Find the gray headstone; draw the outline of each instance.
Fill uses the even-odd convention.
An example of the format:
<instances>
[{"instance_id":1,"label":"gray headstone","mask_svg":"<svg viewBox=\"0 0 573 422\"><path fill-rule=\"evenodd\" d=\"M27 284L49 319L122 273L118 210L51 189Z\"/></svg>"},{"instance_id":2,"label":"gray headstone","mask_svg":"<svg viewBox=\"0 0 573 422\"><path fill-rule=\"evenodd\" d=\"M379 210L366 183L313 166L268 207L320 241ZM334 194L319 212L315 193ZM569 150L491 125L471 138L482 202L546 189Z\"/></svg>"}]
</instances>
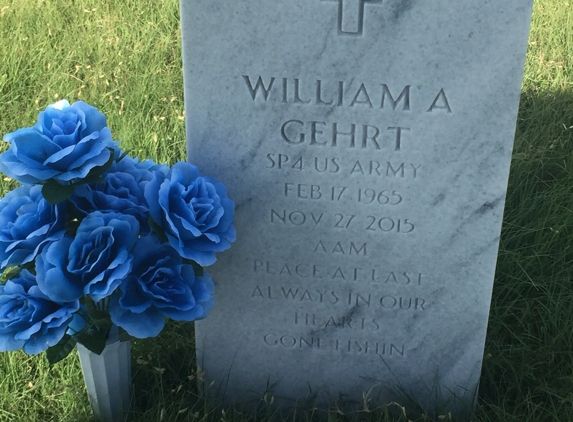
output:
<instances>
[{"instance_id":1,"label":"gray headstone","mask_svg":"<svg viewBox=\"0 0 573 422\"><path fill-rule=\"evenodd\" d=\"M333 399L362 401L367 396L373 405L407 396L432 409L442 405L454 410L474 402L481 367L532 5L532 0L181 0L188 158L204 173L223 181L236 205L237 242L208 270L216 281L216 305L207 319L196 324L198 363L211 385L210 394L222 396L229 402L248 402L267 394L288 403L311 397L323 406Z\"/></svg>"}]
</instances>

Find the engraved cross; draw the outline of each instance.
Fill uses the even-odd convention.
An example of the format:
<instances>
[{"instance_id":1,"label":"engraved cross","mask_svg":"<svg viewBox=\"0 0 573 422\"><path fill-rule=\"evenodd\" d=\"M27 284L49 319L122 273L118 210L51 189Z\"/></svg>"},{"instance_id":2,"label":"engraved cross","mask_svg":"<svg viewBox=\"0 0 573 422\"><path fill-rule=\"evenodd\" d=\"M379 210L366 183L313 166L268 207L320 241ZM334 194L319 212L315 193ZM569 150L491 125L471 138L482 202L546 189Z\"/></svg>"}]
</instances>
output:
<instances>
[{"instance_id":1,"label":"engraved cross","mask_svg":"<svg viewBox=\"0 0 573 422\"><path fill-rule=\"evenodd\" d=\"M367 3L376 4L381 4L383 0L321 0L323 1L338 2L338 35L363 36L364 20L365 4Z\"/></svg>"}]
</instances>

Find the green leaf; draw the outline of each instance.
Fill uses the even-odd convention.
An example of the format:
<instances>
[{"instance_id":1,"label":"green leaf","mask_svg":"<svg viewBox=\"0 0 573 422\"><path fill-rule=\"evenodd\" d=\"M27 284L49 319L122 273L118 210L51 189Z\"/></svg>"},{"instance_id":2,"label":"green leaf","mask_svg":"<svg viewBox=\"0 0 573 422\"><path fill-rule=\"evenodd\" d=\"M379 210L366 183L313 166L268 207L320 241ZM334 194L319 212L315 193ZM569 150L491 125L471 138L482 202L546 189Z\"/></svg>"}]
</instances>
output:
<instances>
[{"instance_id":1,"label":"green leaf","mask_svg":"<svg viewBox=\"0 0 573 422\"><path fill-rule=\"evenodd\" d=\"M85 177L87 178L82 179L81 183L77 183L76 185L85 184L95 184L104 183L105 181L105 179L100 176L89 176L89 175Z\"/></svg>"},{"instance_id":2,"label":"green leaf","mask_svg":"<svg viewBox=\"0 0 573 422\"><path fill-rule=\"evenodd\" d=\"M162 227L155 222L150 215L148 218L148 223L153 231L161 242L164 243L168 243L169 241Z\"/></svg>"},{"instance_id":3,"label":"green leaf","mask_svg":"<svg viewBox=\"0 0 573 422\"><path fill-rule=\"evenodd\" d=\"M35 268L36 270L35 261L30 261L32 262L28 262L22 265L21 266L22 269L26 269L31 273L35 275L36 273Z\"/></svg>"},{"instance_id":4,"label":"green leaf","mask_svg":"<svg viewBox=\"0 0 573 422\"><path fill-rule=\"evenodd\" d=\"M126 150L128 151L124 151L122 155L118 158L116 162L118 163L124 158L132 151L130 150Z\"/></svg>"},{"instance_id":5,"label":"green leaf","mask_svg":"<svg viewBox=\"0 0 573 422\"><path fill-rule=\"evenodd\" d=\"M51 179L44 184L42 188L42 194L47 201L52 205L55 205L65 200L73 193L74 189L74 185L62 185Z\"/></svg>"},{"instance_id":6,"label":"green leaf","mask_svg":"<svg viewBox=\"0 0 573 422\"><path fill-rule=\"evenodd\" d=\"M203 277L204 273L204 270L202 266L201 266L196 262L192 260L188 259L184 259L184 263L185 262L188 264L192 265L196 276L199 277Z\"/></svg>"},{"instance_id":7,"label":"green leaf","mask_svg":"<svg viewBox=\"0 0 573 422\"><path fill-rule=\"evenodd\" d=\"M86 306L86 308L88 311L89 312L93 310L97 310L96 305L92 298L89 296L82 296L84 297L80 298L80 302Z\"/></svg>"},{"instance_id":8,"label":"green leaf","mask_svg":"<svg viewBox=\"0 0 573 422\"><path fill-rule=\"evenodd\" d=\"M99 355L103 352L106 344L107 330L94 330L89 332L83 331L78 333L74 336L77 338L78 343L80 343L89 350Z\"/></svg>"},{"instance_id":9,"label":"green leaf","mask_svg":"<svg viewBox=\"0 0 573 422\"><path fill-rule=\"evenodd\" d=\"M56 345L51 347L46 350L46 356L51 366L58 362L62 360L69 355L69 354L74 348L77 342L77 340L72 336L65 334L63 338Z\"/></svg>"},{"instance_id":10,"label":"green leaf","mask_svg":"<svg viewBox=\"0 0 573 422\"><path fill-rule=\"evenodd\" d=\"M66 230L66 234L70 236L71 237L75 237L75 235L80 224L80 221L77 219L76 219L66 222L65 226Z\"/></svg>"},{"instance_id":11,"label":"green leaf","mask_svg":"<svg viewBox=\"0 0 573 422\"><path fill-rule=\"evenodd\" d=\"M89 311L89 315L93 320L97 321L101 321L106 320L111 322L108 312L102 310L96 309Z\"/></svg>"},{"instance_id":12,"label":"green leaf","mask_svg":"<svg viewBox=\"0 0 573 422\"><path fill-rule=\"evenodd\" d=\"M91 325L96 327L97 330L106 332L107 333L113 324L110 318L108 313L103 311L98 311L95 313L89 313Z\"/></svg>"},{"instance_id":13,"label":"green leaf","mask_svg":"<svg viewBox=\"0 0 573 422\"><path fill-rule=\"evenodd\" d=\"M114 161L114 150L111 148L107 148L110 152L110 156L107 162L103 166L99 166L92 168L85 178L77 184L92 183L102 183L105 181L101 177L104 173L110 169Z\"/></svg>"},{"instance_id":14,"label":"green leaf","mask_svg":"<svg viewBox=\"0 0 573 422\"><path fill-rule=\"evenodd\" d=\"M130 341L132 338L132 336L131 335L127 333L127 331L120 327L118 327L119 331L119 338L120 342Z\"/></svg>"}]
</instances>

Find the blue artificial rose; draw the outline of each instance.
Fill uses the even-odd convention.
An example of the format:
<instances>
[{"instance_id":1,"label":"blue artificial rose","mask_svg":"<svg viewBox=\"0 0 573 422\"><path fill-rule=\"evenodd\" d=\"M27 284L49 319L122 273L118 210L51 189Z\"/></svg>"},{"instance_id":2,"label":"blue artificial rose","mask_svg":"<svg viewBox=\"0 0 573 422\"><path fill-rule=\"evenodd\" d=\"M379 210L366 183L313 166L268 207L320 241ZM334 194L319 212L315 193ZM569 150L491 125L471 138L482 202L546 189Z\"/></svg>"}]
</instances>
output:
<instances>
[{"instance_id":1,"label":"blue artificial rose","mask_svg":"<svg viewBox=\"0 0 573 422\"><path fill-rule=\"evenodd\" d=\"M76 187L74 193L69 199L75 206L81 218L90 213L97 210L104 212L118 212L136 217L143 233L149 233L148 218L149 212L144 195L144 187L153 177L154 172L158 171L166 175L169 167L157 165L150 160L141 163L136 159L126 156L118 162L114 162L109 170L103 175L104 183L84 184Z\"/></svg>"},{"instance_id":2,"label":"blue artificial rose","mask_svg":"<svg viewBox=\"0 0 573 422\"><path fill-rule=\"evenodd\" d=\"M232 224L234 216L234 204L227 196L225 187L219 182L199 174L198 168L186 162L176 163L165 177L157 172L155 179L148 183L145 188L145 195L153 221L163 229L171 245L184 257L195 261L202 266L212 265L216 260L215 253L228 249L237 236Z\"/></svg>"},{"instance_id":3,"label":"blue artificial rose","mask_svg":"<svg viewBox=\"0 0 573 422\"><path fill-rule=\"evenodd\" d=\"M115 147L105 116L92 106L80 101L70 106L68 102L64 100L48 107L39 114L38 121L33 127L20 129L5 136L4 140L10 143L9 149L0 156L0 171L24 184L36 184L52 179L64 185L81 180L95 167L102 166L107 163L111 155L109 148Z\"/></svg>"},{"instance_id":4,"label":"blue artificial rose","mask_svg":"<svg viewBox=\"0 0 573 422\"><path fill-rule=\"evenodd\" d=\"M66 236L59 240L48 245L36 259L36 269L38 285L43 292L54 301L69 301L77 299L86 294L91 296L95 302L111 295L131 270L132 250L139 235L139 225L135 217L116 213L93 212L83 219L77 230L75 238Z\"/></svg>"},{"instance_id":5,"label":"blue artificial rose","mask_svg":"<svg viewBox=\"0 0 573 422\"><path fill-rule=\"evenodd\" d=\"M109 301L109 312L113 323L124 329L131 335L138 338L155 337L163 329L166 317L181 321L193 321L205 317L214 304L213 296L214 286L210 277L205 272L202 277L197 277L192 265L183 263L181 256L167 244L160 243L155 236L146 236L139 239L134 258L132 271Z\"/></svg>"},{"instance_id":6,"label":"blue artificial rose","mask_svg":"<svg viewBox=\"0 0 573 422\"><path fill-rule=\"evenodd\" d=\"M41 194L42 187L25 185L17 188L6 195L0 202L0 268L21 265L32 261L46 244L62 238L65 232L65 207L63 203L54 206L49 204Z\"/></svg>"},{"instance_id":7,"label":"blue artificial rose","mask_svg":"<svg viewBox=\"0 0 573 422\"><path fill-rule=\"evenodd\" d=\"M73 316L74 312L78 311L80 305L78 300L62 303L57 303L52 301L40 291L32 274L26 270L22 270L18 276L7 281L5 285L0 285L0 351L11 351L22 349L29 354L37 354L55 345L62 339Z\"/></svg>"}]
</instances>

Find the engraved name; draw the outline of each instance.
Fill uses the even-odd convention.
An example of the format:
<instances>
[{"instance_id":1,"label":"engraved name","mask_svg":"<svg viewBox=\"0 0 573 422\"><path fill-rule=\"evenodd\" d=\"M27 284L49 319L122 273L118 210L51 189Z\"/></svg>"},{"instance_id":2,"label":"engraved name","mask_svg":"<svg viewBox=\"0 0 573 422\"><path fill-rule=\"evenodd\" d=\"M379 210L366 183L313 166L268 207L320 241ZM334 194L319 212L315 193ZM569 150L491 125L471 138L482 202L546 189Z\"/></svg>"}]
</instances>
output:
<instances>
[{"instance_id":1,"label":"engraved name","mask_svg":"<svg viewBox=\"0 0 573 422\"><path fill-rule=\"evenodd\" d=\"M354 124L342 125L338 123L330 123L319 121L312 121L304 122L300 120L292 119L284 123L281 127L281 135L283 140L287 143L293 145L298 145L306 143L316 146L329 147L344 147L350 149L368 149L383 150L385 146L389 149L397 152L402 150L402 145L404 133L409 132L411 128L403 127L393 127L381 128L371 125L360 125Z\"/></svg>"},{"instance_id":2,"label":"engraved name","mask_svg":"<svg viewBox=\"0 0 573 422\"><path fill-rule=\"evenodd\" d=\"M327 107L362 107L373 109L408 112L412 111L412 104L417 103L412 100L412 85L407 85L399 89L392 89L386 84L362 83L357 87L358 83L342 81L326 81L318 79L314 81L302 81L298 78L284 78L270 77L265 79L261 76L242 75L249 96L254 101L260 100L264 102L271 101L287 104L308 105ZM444 112L448 114L453 113L450 101L445 91L442 87L437 93L425 98L426 105L422 108L427 112Z\"/></svg>"}]
</instances>

